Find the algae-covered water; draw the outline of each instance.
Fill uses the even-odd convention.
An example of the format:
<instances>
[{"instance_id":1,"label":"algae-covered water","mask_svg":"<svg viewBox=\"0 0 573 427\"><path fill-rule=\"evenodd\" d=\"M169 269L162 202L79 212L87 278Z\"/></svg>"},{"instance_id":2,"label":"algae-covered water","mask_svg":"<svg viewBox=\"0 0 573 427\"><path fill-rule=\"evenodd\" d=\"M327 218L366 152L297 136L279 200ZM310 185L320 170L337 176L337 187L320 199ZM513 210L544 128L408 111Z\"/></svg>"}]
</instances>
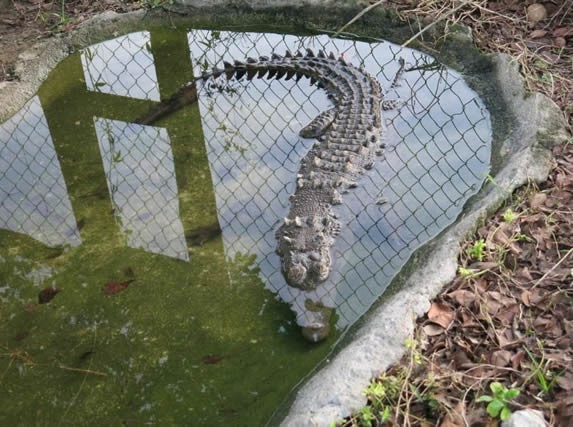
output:
<instances>
[{"instance_id":1,"label":"algae-covered water","mask_svg":"<svg viewBox=\"0 0 573 427\"><path fill-rule=\"evenodd\" d=\"M112 425L171 424L200 425L263 425L290 391L328 355L338 337L375 302L415 249L453 222L469 197L477 191L489 168L491 131L488 111L459 75L418 52L382 42L265 33L200 30L178 31L163 29L129 34L85 49L63 60L24 108L0 127L0 425ZM374 74L400 107L385 113L387 152L338 211L344 226L335 248L334 273L317 291L306 293L288 287L281 275L273 237L279 222L286 214L300 161L313 141L300 139L297 131L330 105L324 93L305 80L234 82L224 88L199 86L199 100L147 126L134 123L196 75L224 59L242 58L308 47L334 52ZM334 309L331 336L319 345L306 342L299 332L309 310L316 306ZM403 57L407 72L392 86Z\"/></svg>"}]
</instances>

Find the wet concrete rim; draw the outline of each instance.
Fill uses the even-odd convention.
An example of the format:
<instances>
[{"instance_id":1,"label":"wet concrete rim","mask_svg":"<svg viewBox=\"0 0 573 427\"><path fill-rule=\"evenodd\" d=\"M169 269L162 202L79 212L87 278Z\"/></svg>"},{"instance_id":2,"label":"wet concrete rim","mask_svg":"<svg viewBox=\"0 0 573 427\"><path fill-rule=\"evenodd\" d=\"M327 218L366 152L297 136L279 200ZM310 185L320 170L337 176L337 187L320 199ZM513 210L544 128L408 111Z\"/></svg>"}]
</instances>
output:
<instances>
[{"instance_id":1,"label":"wet concrete rim","mask_svg":"<svg viewBox=\"0 0 573 427\"><path fill-rule=\"evenodd\" d=\"M367 402L362 392L372 378L398 360L405 351L404 342L412 334L415 318L429 310L430 302L455 275L460 242L508 198L514 189L531 181L540 182L545 181L551 166L551 146L569 139L561 113L557 106L543 95L525 93L516 63L505 55L483 55L474 48L468 31L462 28L448 35L437 50L428 47L444 35L436 28L422 46L412 46L431 54L447 64L462 71L466 80L484 99L492 115L494 137L492 175L495 184L487 185L468 202L459 220L414 254L388 292L364 318L356 324L337 346L336 353L301 384L297 391L276 413L270 423L288 426L326 425L349 414ZM200 0L179 0L173 10L192 14L192 18L161 11L150 14L140 11L122 15L109 12L93 17L69 34L44 41L22 54L16 68L20 81L0 83L0 121L4 121L18 111L36 92L49 73L60 61L73 52L103 40L156 25L191 25L195 22L211 21L217 25L226 25L239 14L253 13L252 23L272 22L269 17L290 26L313 22L315 28L337 28L355 14L358 6L351 0L347 0L333 13L332 0L282 0L274 2L259 0L248 5L238 0L218 0L214 3ZM352 27L353 32L372 36L385 37L399 43L411 36L389 11L378 8ZM301 6L305 6L304 22L301 18Z\"/></svg>"}]
</instances>

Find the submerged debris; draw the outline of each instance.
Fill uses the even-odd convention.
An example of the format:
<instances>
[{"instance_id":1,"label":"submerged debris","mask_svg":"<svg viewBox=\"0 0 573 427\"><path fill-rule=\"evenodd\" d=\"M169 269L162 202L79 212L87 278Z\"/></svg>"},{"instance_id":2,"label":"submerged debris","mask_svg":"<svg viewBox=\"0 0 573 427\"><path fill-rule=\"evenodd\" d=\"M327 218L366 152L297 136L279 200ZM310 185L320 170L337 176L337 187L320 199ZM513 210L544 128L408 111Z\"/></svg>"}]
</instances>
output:
<instances>
[{"instance_id":1,"label":"submerged debris","mask_svg":"<svg viewBox=\"0 0 573 427\"><path fill-rule=\"evenodd\" d=\"M51 301L60 291L62 290L54 287L47 287L40 291L38 295L38 303L41 304L45 304Z\"/></svg>"},{"instance_id":2,"label":"submerged debris","mask_svg":"<svg viewBox=\"0 0 573 427\"><path fill-rule=\"evenodd\" d=\"M204 364L208 364L208 365L212 364L216 364L222 361L223 357L212 354L210 354L203 356L202 359L201 359Z\"/></svg>"},{"instance_id":3,"label":"submerged debris","mask_svg":"<svg viewBox=\"0 0 573 427\"><path fill-rule=\"evenodd\" d=\"M105 295L114 295L125 290L129 285L129 284L135 280L136 279L128 279L130 280L122 281L110 281L105 284L102 290Z\"/></svg>"}]
</instances>

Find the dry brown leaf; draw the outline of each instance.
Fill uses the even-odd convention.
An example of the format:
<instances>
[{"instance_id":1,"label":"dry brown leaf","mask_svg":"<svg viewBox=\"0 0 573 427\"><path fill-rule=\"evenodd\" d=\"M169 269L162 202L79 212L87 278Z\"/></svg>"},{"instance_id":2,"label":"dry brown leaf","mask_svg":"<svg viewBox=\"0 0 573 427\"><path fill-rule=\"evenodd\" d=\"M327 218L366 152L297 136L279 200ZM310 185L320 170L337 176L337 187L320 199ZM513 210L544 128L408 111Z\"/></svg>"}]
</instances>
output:
<instances>
[{"instance_id":1,"label":"dry brown leaf","mask_svg":"<svg viewBox=\"0 0 573 427\"><path fill-rule=\"evenodd\" d=\"M440 423L440 427L466 427L465 417L466 413L465 407L465 403L462 399L452 410L448 411L442 422Z\"/></svg>"},{"instance_id":2,"label":"dry brown leaf","mask_svg":"<svg viewBox=\"0 0 573 427\"><path fill-rule=\"evenodd\" d=\"M502 325L507 326L511 325L514 317L519 311L519 304L513 304L509 306L502 310L496 313L495 318L500 321Z\"/></svg>"},{"instance_id":3,"label":"dry brown leaf","mask_svg":"<svg viewBox=\"0 0 573 427\"><path fill-rule=\"evenodd\" d=\"M525 290L521 292L520 297L522 303L528 307L531 305L531 291L529 290Z\"/></svg>"},{"instance_id":4,"label":"dry brown leaf","mask_svg":"<svg viewBox=\"0 0 573 427\"><path fill-rule=\"evenodd\" d=\"M562 426L568 426L572 425L573 421L573 392L569 391L559 396L559 402L557 412L557 425Z\"/></svg>"},{"instance_id":5,"label":"dry brown leaf","mask_svg":"<svg viewBox=\"0 0 573 427\"><path fill-rule=\"evenodd\" d=\"M556 348L563 349L568 349L572 348L572 339L568 336L563 336L557 339L556 338L555 344Z\"/></svg>"},{"instance_id":6,"label":"dry brown leaf","mask_svg":"<svg viewBox=\"0 0 573 427\"><path fill-rule=\"evenodd\" d=\"M454 353L452 358L453 358L455 368L458 370L466 369L471 366L473 366L473 362L470 359L466 353L466 352L461 349L457 349Z\"/></svg>"},{"instance_id":7,"label":"dry brown leaf","mask_svg":"<svg viewBox=\"0 0 573 427\"><path fill-rule=\"evenodd\" d=\"M423 329L426 335L431 337L439 335L445 332L445 329L440 326L431 323L424 326L423 325Z\"/></svg>"},{"instance_id":8,"label":"dry brown leaf","mask_svg":"<svg viewBox=\"0 0 573 427\"><path fill-rule=\"evenodd\" d=\"M483 305L487 312L491 315L495 315L503 306L502 304L493 299L487 299Z\"/></svg>"},{"instance_id":9,"label":"dry brown leaf","mask_svg":"<svg viewBox=\"0 0 573 427\"><path fill-rule=\"evenodd\" d=\"M486 291L489 285L487 280L486 280L482 277L481 277L477 280L476 281L476 290L480 293L482 293Z\"/></svg>"},{"instance_id":10,"label":"dry brown leaf","mask_svg":"<svg viewBox=\"0 0 573 427\"><path fill-rule=\"evenodd\" d=\"M467 313L463 312L462 311L461 317L462 315L462 322L461 326L466 329L472 327L478 326L478 322L476 321L474 317Z\"/></svg>"},{"instance_id":11,"label":"dry brown leaf","mask_svg":"<svg viewBox=\"0 0 573 427\"><path fill-rule=\"evenodd\" d=\"M441 326L447 330L454 318L454 313L450 306L444 303L434 302L431 306L427 314L429 320L434 323Z\"/></svg>"},{"instance_id":12,"label":"dry brown leaf","mask_svg":"<svg viewBox=\"0 0 573 427\"><path fill-rule=\"evenodd\" d=\"M520 269L519 269L516 276L526 281L532 281L533 279L530 272L528 267L526 266L525 266Z\"/></svg>"},{"instance_id":13,"label":"dry brown leaf","mask_svg":"<svg viewBox=\"0 0 573 427\"><path fill-rule=\"evenodd\" d=\"M503 223L495 232L492 238L493 241L499 244L508 248L512 252L517 255L518 255L522 252L518 245L513 241L510 237L513 233L511 229L512 225L508 223Z\"/></svg>"},{"instance_id":14,"label":"dry brown leaf","mask_svg":"<svg viewBox=\"0 0 573 427\"><path fill-rule=\"evenodd\" d=\"M530 207L534 209L538 209L543 206L546 200L547 200L547 196L545 193L539 192L532 196L529 203Z\"/></svg>"},{"instance_id":15,"label":"dry brown leaf","mask_svg":"<svg viewBox=\"0 0 573 427\"><path fill-rule=\"evenodd\" d=\"M510 351L506 350L499 350L493 352L490 357L490 363L496 366L501 367L503 367L508 366L511 360L512 354Z\"/></svg>"},{"instance_id":16,"label":"dry brown leaf","mask_svg":"<svg viewBox=\"0 0 573 427\"><path fill-rule=\"evenodd\" d=\"M563 389L567 391L573 390L573 372L569 372L564 375L560 376L557 380L557 384Z\"/></svg>"},{"instance_id":17,"label":"dry brown leaf","mask_svg":"<svg viewBox=\"0 0 573 427\"><path fill-rule=\"evenodd\" d=\"M532 39L537 39L545 36L545 35L549 32L545 30L541 30L537 29L539 30L534 30L534 31L530 33L529 38Z\"/></svg>"},{"instance_id":18,"label":"dry brown leaf","mask_svg":"<svg viewBox=\"0 0 573 427\"><path fill-rule=\"evenodd\" d=\"M511 364L513 369L519 369L521 366L521 364L525 357L525 353L523 350L519 350L512 356L511 360Z\"/></svg>"},{"instance_id":19,"label":"dry brown leaf","mask_svg":"<svg viewBox=\"0 0 573 427\"><path fill-rule=\"evenodd\" d=\"M534 320L533 325L535 329L538 334L543 334L550 337L555 338L560 337L563 332L556 318L551 314L548 315L540 316Z\"/></svg>"},{"instance_id":20,"label":"dry brown leaf","mask_svg":"<svg viewBox=\"0 0 573 427\"><path fill-rule=\"evenodd\" d=\"M556 37L569 37L573 36L573 27L562 27L555 29L553 32L553 36Z\"/></svg>"},{"instance_id":21,"label":"dry brown leaf","mask_svg":"<svg viewBox=\"0 0 573 427\"><path fill-rule=\"evenodd\" d=\"M475 301L476 297L474 293L463 289L459 289L454 291L446 294L451 298L458 304L462 306L468 306Z\"/></svg>"},{"instance_id":22,"label":"dry brown leaf","mask_svg":"<svg viewBox=\"0 0 573 427\"><path fill-rule=\"evenodd\" d=\"M500 265L496 262L477 262L470 265L469 268L473 268L481 270L492 270L498 267Z\"/></svg>"},{"instance_id":23,"label":"dry brown leaf","mask_svg":"<svg viewBox=\"0 0 573 427\"><path fill-rule=\"evenodd\" d=\"M497 334L498 342L499 346L504 349L512 348L516 346L519 342L515 337L511 329L507 328L505 328L502 332Z\"/></svg>"},{"instance_id":24,"label":"dry brown leaf","mask_svg":"<svg viewBox=\"0 0 573 427\"><path fill-rule=\"evenodd\" d=\"M535 306L539 304L546 298L547 294L548 294L546 290L540 288L536 288L531 291L530 299L531 303Z\"/></svg>"},{"instance_id":25,"label":"dry brown leaf","mask_svg":"<svg viewBox=\"0 0 573 427\"><path fill-rule=\"evenodd\" d=\"M486 293L486 299L488 300L492 299L499 303L504 307L506 307L514 304L515 303L515 299L507 296L497 291L490 291Z\"/></svg>"}]
</instances>

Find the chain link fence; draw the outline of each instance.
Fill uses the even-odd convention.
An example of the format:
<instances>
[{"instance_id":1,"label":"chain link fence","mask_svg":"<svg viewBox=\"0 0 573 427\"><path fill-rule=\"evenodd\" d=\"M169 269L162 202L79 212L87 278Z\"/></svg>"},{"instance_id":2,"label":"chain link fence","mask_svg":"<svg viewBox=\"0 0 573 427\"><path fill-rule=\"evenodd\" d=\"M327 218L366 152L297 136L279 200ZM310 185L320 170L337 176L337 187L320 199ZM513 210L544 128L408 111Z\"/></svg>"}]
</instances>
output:
<instances>
[{"instance_id":1,"label":"chain link fence","mask_svg":"<svg viewBox=\"0 0 573 427\"><path fill-rule=\"evenodd\" d=\"M343 226L335 245L331 277L315 291L305 292L289 287L282 276L276 249L275 231L289 210L288 196L294 192L300 162L314 141L300 138L297 132L320 113L331 107L325 93L305 80L268 80L234 81L221 85L197 83L202 140L192 142L205 144L213 189L217 212L226 258L233 259L239 254L256 255L260 276L267 288L293 307L298 323L304 326L309 302L334 309L340 329L353 323L380 296L414 251L455 220L467 199L479 189L489 170L491 131L489 115L482 102L458 74L437 63L429 56L385 42L332 39L326 35L310 36L194 30L187 33L190 58L196 75L227 60L307 49L331 51L376 76L386 92L385 98L398 100L396 109L383 112L385 153L361 179L358 187L344 196L344 204L336 208ZM130 246L192 262L188 255L189 238L182 224L174 158L170 143L170 129L134 124L95 116L94 122L109 193L115 214ZM3 165L0 180L3 228L26 233L48 245L65 243L76 245L80 242L70 202L66 199L62 173L58 174L58 162L38 103L32 100L19 115L0 127L0 159L13 165ZM160 93L154 65L154 48L146 31L125 36L85 49L81 56L86 89L117 96L118 104L126 97L157 101ZM43 215L39 205L58 206L58 216ZM57 187L35 193L30 188L39 182ZM404 75L393 85L401 58L406 62ZM3 159L27 157L31 161L20 164ZM41 238L48 228L55 238ZM46 160L36 153L51 151ZM49 171L37 173L47 163ZM30 173L33 182L23 185ZM52 181L43 178L47 174L53 177Z\"/></svg>"}]
</instances>

